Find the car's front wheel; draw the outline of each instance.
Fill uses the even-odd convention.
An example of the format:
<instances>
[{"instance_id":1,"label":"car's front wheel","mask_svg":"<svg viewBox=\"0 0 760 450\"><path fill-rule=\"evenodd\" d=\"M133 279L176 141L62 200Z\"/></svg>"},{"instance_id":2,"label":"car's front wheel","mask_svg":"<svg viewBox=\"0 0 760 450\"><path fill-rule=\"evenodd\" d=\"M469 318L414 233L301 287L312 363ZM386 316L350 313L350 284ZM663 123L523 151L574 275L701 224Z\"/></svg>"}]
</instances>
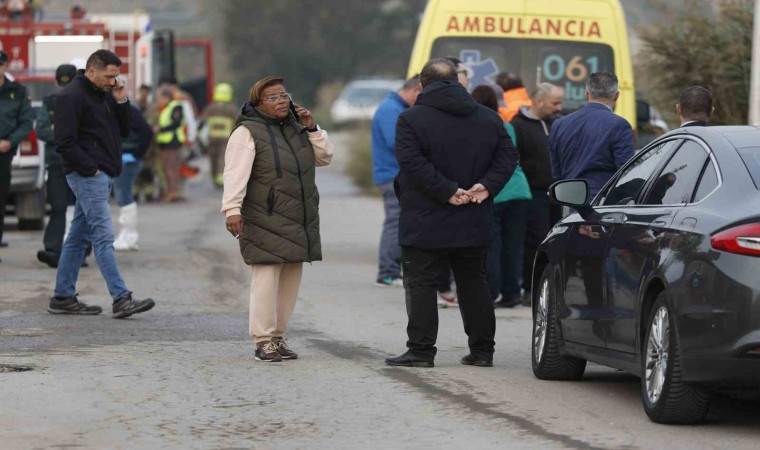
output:
<instances>
[{"instance_id":1,"label":"car's front wheel","mask_svg":"<svg viewBox=\"0 0 760 450\"><path fill-rule=\"evenodd\" d=\"M551 276L551 266L547 265L543 271L538 286L538 290L533 305L532 365L534 374L538 379L553 380L577 380L582 378L586 365L586 360L563 354L560 349L560 324L558 318L559 304Z\"/></svg>"},{"instance_id":2,"label":"car's front wheel","mask_svg":"<svg viewBox=\"0 0 760 450\"><path fill-rule=\"evenodd\" d=\"M645 411L651 420L658 423L679 424L692 424L702 422L709 408L710 400L709 393L681 381L680 357L674 324L674 318L666 302L666 294L663 290L657 298L650 314L645 340L643 344L641 389Z\"/></svg>"}]
</instances>

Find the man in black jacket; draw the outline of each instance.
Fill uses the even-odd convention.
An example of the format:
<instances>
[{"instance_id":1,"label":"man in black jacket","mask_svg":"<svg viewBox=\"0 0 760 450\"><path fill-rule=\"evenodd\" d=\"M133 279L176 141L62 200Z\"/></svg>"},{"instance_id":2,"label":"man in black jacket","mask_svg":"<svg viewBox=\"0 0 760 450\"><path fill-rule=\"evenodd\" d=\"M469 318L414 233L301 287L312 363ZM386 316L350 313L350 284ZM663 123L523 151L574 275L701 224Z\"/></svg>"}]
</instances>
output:
<instances>
[{"instance_id":1,"label":"man in black jacket","mask_svg":"<svg viewBox=\"0 0 760 450\"><path fill-rule=\"evenodd\" d=\"M532 196L527 214L523 256L523 279L524 299L523 304L530 305L531 297L533 264L538 247L543 241L553 225L560 217L559 208L549 202L547 191L553 181L552 177L549 144L549 137L552 125L561 113L564 89L549 83L540 83L531 96L532 106L523 106L511 121L517 141L516 146L520 156L520 164L524 171L530 187Z\"/></svg>"},{"instance_id":2,"label":"man in black jacket","mask_svg":"<svg viewBox=\"0 0 760 450\"><path fill-rule=\"evenodd\" d=\"M89 306L77 300L76 285L80 266L88 244L88 239L92 241L97 262L113 301L113 318L122 318L151 309L155 305L152 299L138 300L133 298L120 275L114 255L114 235L108 202L112 186L112 178L118 176L122 171L121 138L129 135L131 128L131 110L124 83L118 79L121 60L109 50L98 50L88 58L85 71L80 71L71 83L60 92L55 101L54 128L55 149L62 157L67 181L76 197L75 211L70 230L60 256L54 296L50 300L48 311L54 314L99 314L103 310L98 306Z\"/></svg>"},{"instance_id":3,"label":"man in black jacket","mask_svg":"<svg viewBox=\"0 0 760 450\"><path fill-rule=\"evenodd\" d=\"M43 98L42 104L37 113L35 128L37 138L46 143L45 160L47 174L45 183L47 200L50 205L50 216L43 235L44 250L37 251L37 259L53 268L57 268L64 240L66 225L66 211L74 197L68 184L63 166L62 157L54 150L54 142L53 119L55 107L55 101L58 91ZM76 76L77 70L75 66L70 64L62 64L56 70L56 83L61 89L69 84Z\"/></svg>"},{"instance_id":4,"label":"man in black jacket","mask_svg":"<svg viewBox=\"0 0 760 450\"><path fill-rule=\"evenodd\" d=\"M438 325L436 298L437 279L449 262L456 281L461 312L470 350L461 362L468 365L491 366L494 349L495 317L485 275L486 251L491 239L491 198L501 190L516 168L518 156L497 113L475 102L464 87L458 83L456 69L450 61L441 58L429 61L422 70L420 79L423 89L415 105L401 114L397 123L396 150L400 171L396 181L396 189L401 208L399 232L408 315L408 351L400 356L386 359L387 364L397 366L433 367Z\"/></svg>"}]
</instances>

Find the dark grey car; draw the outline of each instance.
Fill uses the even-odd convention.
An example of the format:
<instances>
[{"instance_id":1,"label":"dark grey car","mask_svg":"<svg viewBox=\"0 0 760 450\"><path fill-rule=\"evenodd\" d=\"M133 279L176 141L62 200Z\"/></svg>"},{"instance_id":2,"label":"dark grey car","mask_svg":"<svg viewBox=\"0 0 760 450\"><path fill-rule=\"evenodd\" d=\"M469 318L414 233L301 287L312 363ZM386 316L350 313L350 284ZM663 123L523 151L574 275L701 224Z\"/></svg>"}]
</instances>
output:
<instances>
[{"instance_id":1,"label":"dark grey car","mask_svg":"<svg viewBox=\"0 0 760 450\"><path fill-rule=\"evenodd\" d=\"M587 183L581 179L558 182L549 189L552 200L578 210L555 225L539 249L533 272L533 371L541 379L580 379L587 360L621 369L642 377L641 390L645 411L655 423L694 423L702 421L707 412L714 387L760 386L760 128L746 127L693 127L677 129L652 142L615 175L589 205Z\"/></svg>"}]
</instances>

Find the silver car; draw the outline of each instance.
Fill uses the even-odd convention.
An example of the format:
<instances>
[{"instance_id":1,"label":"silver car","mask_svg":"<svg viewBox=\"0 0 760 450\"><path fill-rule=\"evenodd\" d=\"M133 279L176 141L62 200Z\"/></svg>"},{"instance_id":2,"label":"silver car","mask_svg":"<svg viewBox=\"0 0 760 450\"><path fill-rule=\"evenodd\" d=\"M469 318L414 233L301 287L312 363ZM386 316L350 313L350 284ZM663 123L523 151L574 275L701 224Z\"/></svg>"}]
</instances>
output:
<instances>
[{"instance_id":1,"label":"silver car","mask_svg":"<svg viewBox=\"0 0 760 450\"><path fill-rule=\"evenodd\" d=\"M332 105L331 116L334 125L340 126L351 122L371 120L379 104L385 99L389 92L399 90L402 86L405 80L397 79L365 79L363 80L356 80L349 82L339 96Z\"/></svg>"}]
</instances>

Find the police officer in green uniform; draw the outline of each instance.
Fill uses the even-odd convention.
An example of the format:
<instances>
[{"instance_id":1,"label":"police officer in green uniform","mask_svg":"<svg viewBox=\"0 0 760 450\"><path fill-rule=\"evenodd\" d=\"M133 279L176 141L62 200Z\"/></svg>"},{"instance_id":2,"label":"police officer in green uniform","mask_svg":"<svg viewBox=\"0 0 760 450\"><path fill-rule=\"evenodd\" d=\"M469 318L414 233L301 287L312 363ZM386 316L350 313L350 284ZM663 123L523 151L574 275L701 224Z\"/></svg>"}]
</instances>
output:
<instances>
[{"instance_id":1,"label":"police officer in green uniform","mask_svg":"<svg viewBox=\"0 0 760 450\"><path fill-rule=\"evenodd\" d=\"M26 89L21 85L10 80L5 75L9 58L7 53L0 50L0 247L8 246L2 240L6 201L10 189L11 173L11 162L19 144L26 138L32 129L34 116Z\"/></svg>"}]
</instances>

